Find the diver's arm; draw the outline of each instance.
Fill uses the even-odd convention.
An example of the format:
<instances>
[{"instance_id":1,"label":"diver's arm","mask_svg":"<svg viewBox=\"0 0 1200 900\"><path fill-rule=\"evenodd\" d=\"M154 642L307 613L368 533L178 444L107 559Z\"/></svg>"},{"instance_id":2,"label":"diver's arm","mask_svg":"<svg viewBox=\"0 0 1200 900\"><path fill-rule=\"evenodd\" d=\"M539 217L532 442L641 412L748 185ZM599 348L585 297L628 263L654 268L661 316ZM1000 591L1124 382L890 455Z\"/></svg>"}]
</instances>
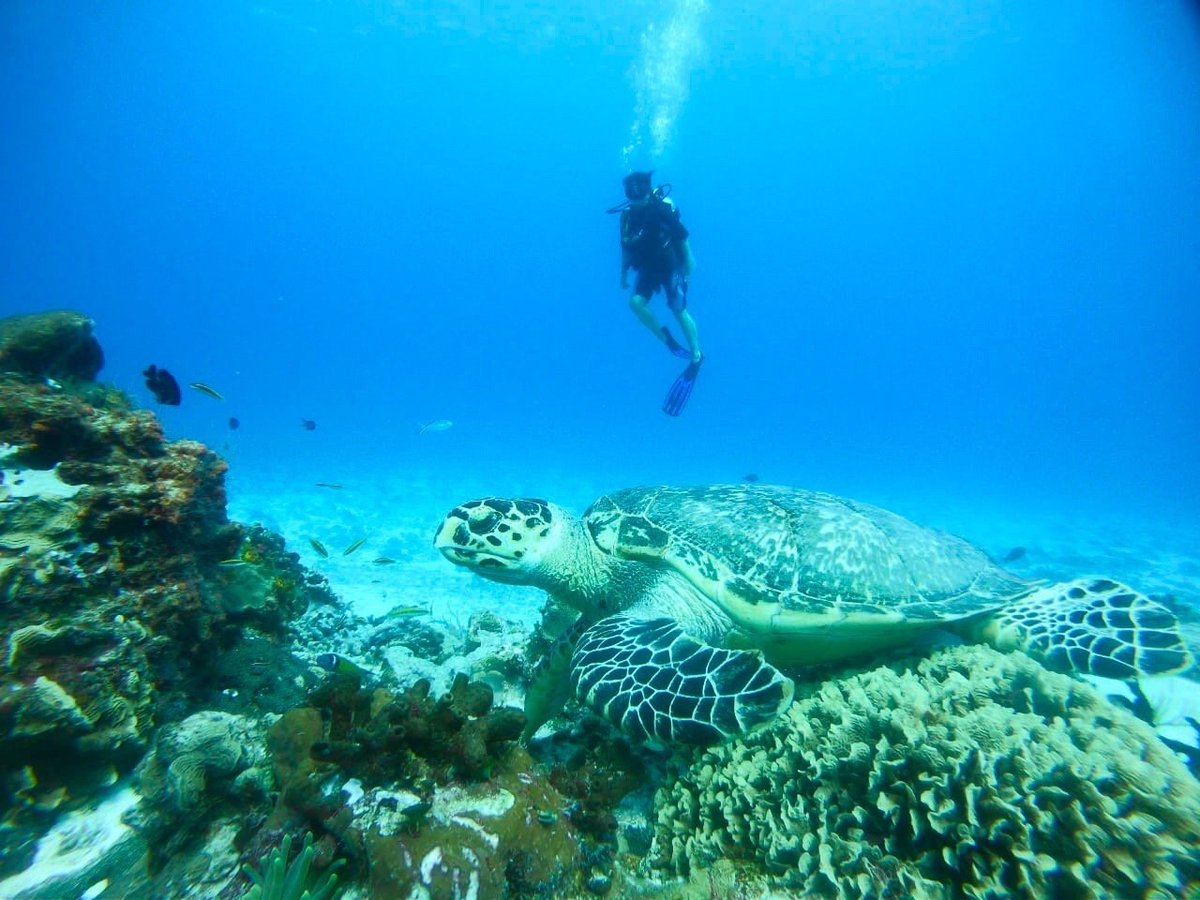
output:
<instances>
[{"instance_id":1,"label":"diver's arm","mask_svg":"<svg viewBox=\"0 0 1200 900\"><path fill-rule=\"evenodd\" d=\"M631 267L630 253L628 247L629 219L629 210L621 212L619 228L621 255L621 265L620 286L622 290L628 288L628 272Z\"/></svg>"},{"instance_id":2,"label":"diver's arm","mask_svg":"<svg viewBox=\"0 0 1200 900\"><path fill-rule=\"evenodd\" d=\"M684 238L680 245L680 254L681 260L680 267L680 271L685 277L690 277L695 267L695 259L691 248L689 239Z\"/></svg>"}]
</instances>

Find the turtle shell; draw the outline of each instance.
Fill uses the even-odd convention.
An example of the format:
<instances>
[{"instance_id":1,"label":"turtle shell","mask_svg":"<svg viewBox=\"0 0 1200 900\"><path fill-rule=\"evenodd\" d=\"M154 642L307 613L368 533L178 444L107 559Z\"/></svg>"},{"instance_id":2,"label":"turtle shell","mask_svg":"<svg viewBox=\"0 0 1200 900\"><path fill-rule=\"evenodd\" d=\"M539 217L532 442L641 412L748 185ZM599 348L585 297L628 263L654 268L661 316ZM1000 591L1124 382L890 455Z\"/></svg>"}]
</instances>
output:
<instances>
[{"instance_id":1,"label":"turtle shell","mask_svg":"<svg viewBox=\"0 0 1200 900\"><path fill-rule=\"evenodd\" d=\"M786 623L822 627L841 622L934 624L984 613L1023 593L1030 584L1002 570L985 553L961 538L917 525L887 510L824 493L771 485L749 484L690 487L650 487L621 490L599 498L586 512L583 520L592 539L605 554L674 568L741 625L752 630L789 630Z\"/></svg>"}]
</instances>

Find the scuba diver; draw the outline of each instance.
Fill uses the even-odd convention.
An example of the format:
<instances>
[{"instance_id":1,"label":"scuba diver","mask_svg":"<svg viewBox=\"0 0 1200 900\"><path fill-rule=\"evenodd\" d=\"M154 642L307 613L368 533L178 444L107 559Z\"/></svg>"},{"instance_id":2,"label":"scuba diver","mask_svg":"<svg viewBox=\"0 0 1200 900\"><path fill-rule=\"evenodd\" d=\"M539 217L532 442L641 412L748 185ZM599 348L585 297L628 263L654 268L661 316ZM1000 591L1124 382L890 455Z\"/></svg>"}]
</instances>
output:
<instances>
[{"instance_id":1,"label":"scuba diver","mask_svg":"<svg viewBox=\"0 0 1200 900\"><path fill-rule=\"evenodd\" d=\"M673 385L664 403L663 412L673 416L678 416L689 399L704 358L700 350L696 323L687 308L688 279L695 264L688 240L689 232L681 222L679 210L669 198L670 185L652 186L652 171L630 172L622 181L627 202L610 209L610 213L620 213L621 287L627 290L629 269L635 269L637 276L629 305L637 318L677 357L689 360L689 364ZM651 298L661 288L680 327L687 346L677 341L668 326L660 325L649 305Z\"/></svg>"}]
</instances>

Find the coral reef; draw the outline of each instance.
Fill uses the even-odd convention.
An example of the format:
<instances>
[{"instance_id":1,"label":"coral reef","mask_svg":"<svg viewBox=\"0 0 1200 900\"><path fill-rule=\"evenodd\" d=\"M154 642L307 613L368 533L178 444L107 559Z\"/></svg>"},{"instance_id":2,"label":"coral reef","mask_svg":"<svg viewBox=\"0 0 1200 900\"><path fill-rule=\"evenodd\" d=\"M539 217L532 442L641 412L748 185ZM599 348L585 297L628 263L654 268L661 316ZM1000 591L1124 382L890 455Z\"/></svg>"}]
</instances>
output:
<instances>
[{"instance_id":1,"label":"coral reef","mask_svg":"<svg viewBox=\"0 0 1200 900\"><path fill-rule=\"evenodd\" d=\"M325 900L336 894L338 878L335 871L344 861L336 860L313 885L309 885L309 872L315 853L311 833L306 833L303 845L291 863L287 864L291 848L291 835L286 837L276 852L272 854L261 872L249 866L244 868L244 874L253 882L253 886L245 895L246 900Z\"/></svg>"},{"instance_id":2,"label":"coral reef","mask_svg":"<svg viewBox=\"0 0 1200 900\"><path fill-rule=\"evenodd\" d=\"M136 813L130 820L147 839L152 849L152 860L156 864L186 842L197 827L202 826L222 801L265 800L268 789L274 786L267 760L264 735L254 720L221 712L201 711L180 722L163 726L155 736L152 748L136 769L137 786L143 799Z\"/></svg>"},{"instance_id":3,"label":"coral reef","mask_svg":"<svg viewBox=\"0 0 1200 900\"><path fill-rule=\"evenodd\" d=\"M394 798L374 792L365 798L373 806L361 819L369 864L369 885L372 896L411 896L413 890L427 892L417 896L452 897L458 896L509 897L561 895L574 883L579 864L578 847L573 828L554 811L555 794L525 770L507 771L489 782L438 789L427 803L428 808L417 820L408 812L410 797L399 796L396 810L384 801Z\"/></svg>"},{"instance_id":4,"label":"coral reef","mask_svg":"<svg viewBox=\"0 0 1200 900\"><path fill-rule=\"evenodd\" d=\"M491 688L460 674L445 695L435 696L424 680L399 693L363 685L359 676L334 673L311 697L311 705L288 711L270 730L268 741L280 790L280 804L259 830L267 841L305 827L332 838L339 852L356 861L353 869L366 874L373 896L446 896L515 897L552 893L575 883L581 866L578 831L567 814L570 802L534 770L533 760L515 742L525 722L519 710L493 707ZM249 860L264 855L263 842L256 839L243 855Z\"/></svg>"},{"instance_id":5,"label":"coral reef","mask_svg":"<svg viewBox=\"0 0 1200 900\"><path fill-rule=\"evenodd\" d=\"M813 896L864 897L907 896L1179 896L1185 886L1200 883L1200 784L1143 723L1104 700L1087 685L1047 671L1021 654L1003 655L985 647L960 647L818 685L772 727L706 752L658 793L654 862L680 874L723 857L757 864L778 886Z\"/></svg>"},{"instance_id":6,"label":"coral reef","mask_svg":"<svg viewBox=\"0 0 1200 900\"><path fill-rule=\"evenodd\" d=\"M251 627L263 641L281 642L287 624L312 602L331 598L322 580L306 573L275 535L227 521L223 461L198 442L166 440L154 415L136 410L121 392L91 381L104 359L86 318L76 313L51 313L0 321L0 599L0 786L0 813L8 822L44 816L47 797L76 799L133 767L145 751L157 725L181 719L197 709L197 698L210 697L215 661L225 648L238 645Z\"/></svg>"},{"instance_id":7,"label":"coral reef","mask_svg":"<svg viewBox=\"0 0 1200 900\"><path fill-rule=\"evenodd\" d=\"M571 800L566 813L583 834L598 843L615 843L618 827L617 809L623 798L642 787L647 781L647 767L627 738L596 716L588 715L569 732L561 732L542 742L536 748L537 754L548 766L548 780L562 794Z\"/></svg>"},{"instance_id":8,"label":"coral reef","mask_svg":"<svg viewBox=\"0 0 1200 900\"><path fill-rule=\"evenodd\" d=\"M343 771L372 785L399 780L409 784L438 783L486 778L510 744L518 738L524 725L524 713L509 707L494 708L491 687L458 674L447 694L434 698L427 681L421 680L396 696L381 687L369 692L359 687L356 677L335 676L313 694L312 704L328 712L329 735L309 748L312 757L324 762L336 762Z\"/></svg>"}]
</instances>

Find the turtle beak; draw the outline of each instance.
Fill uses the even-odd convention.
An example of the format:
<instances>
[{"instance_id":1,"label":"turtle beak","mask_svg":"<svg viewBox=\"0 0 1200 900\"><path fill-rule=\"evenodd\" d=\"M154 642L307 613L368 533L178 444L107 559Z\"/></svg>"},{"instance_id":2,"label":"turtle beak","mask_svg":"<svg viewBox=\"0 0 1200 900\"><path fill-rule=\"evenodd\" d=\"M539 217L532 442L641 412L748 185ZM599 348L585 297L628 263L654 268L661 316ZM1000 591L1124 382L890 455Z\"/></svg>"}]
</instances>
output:
<instances>
[{"instance_id":1,"label":"turtle beak","mask_svg":"<svg viewBox=\"0 0 1200 900\"><path fill-rule=\"evenodd\" d=\"M444 520L434 537L434 547L453 563L474 567L482 566L484 558L495 559L495 554L486 552L481 546L477 530L486 530L477 525L473 528L473 523L468 511L457 506ZM503 564L496 560L497 565Z\"/></svg>"}]
</instances>

